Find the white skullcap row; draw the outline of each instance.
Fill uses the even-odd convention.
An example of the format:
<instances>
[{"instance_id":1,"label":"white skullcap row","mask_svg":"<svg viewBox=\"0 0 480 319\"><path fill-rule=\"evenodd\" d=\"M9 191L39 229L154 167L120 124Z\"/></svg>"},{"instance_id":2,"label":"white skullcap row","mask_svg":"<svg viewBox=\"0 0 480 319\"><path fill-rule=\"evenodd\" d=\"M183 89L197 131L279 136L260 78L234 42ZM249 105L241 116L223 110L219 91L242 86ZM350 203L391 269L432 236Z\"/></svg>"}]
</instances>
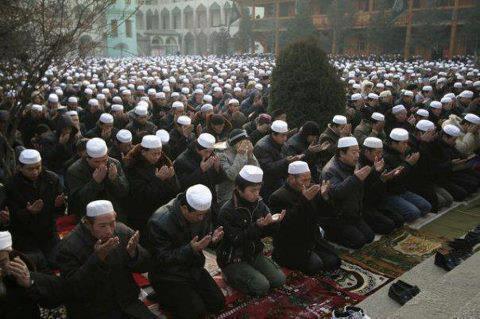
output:
<instances>
[{"instance_id":1,"label":"white skullcap row","mask_svg":"<svg viewBox=\"0 0 480 319\"><path fill-rule=\"evenodd\" d=\"M114 123L114 119L112 115L108 113L102 113L100 116L99 121L104 124L112 124Z\"/></svg>"},{"instance_id":2,"label":"white skullcap row","mask_svg":"<svg viewBox=\"0 0 480 319\"><path fill-rule=\"evenodd\" d=\"M148 105L142 104L139 103L136 107L135 106L134 113L138 116L147 116L148 114Z\"/></svg>"},{"instance_id":3,"label":"white skullcap row","mask_svg":"<svg viewBox=\"0 0 480 319\"><path fill-rule=\"evenodd\" d=\"M99 138L92 138L87 142L86 146L86 150L89 157L94 158L98 158L102 157L106 155L108 151L108 148L105 141L103 139Z\"/></svg>"},{"instance_id":4,"label":"white skullcap row","mask_svg":"<svg viewBox=\"0 0 480 319\"><path fill-rule=\"evenodd\" d=\"M286 134L288 131L288 124L285 122L281 120L277 120L273 122L271 126L271 130L274 132L282 134Z\"/></svg>"},{"instance_id":5,"label":"white skullcap row","mask_svg":"<svg viewBox=\"0 0 480 319\"><path fill-rule=\"evenodd\" d=\"M356 138L351 136L346 136L348 137L343 137L338 140L337 147L340 148L347 148L353 146L358 146L358 142Z\"/></svg>"},{"instance_id":6,"label":"white skullcap row","mask_svg":"<svg viewBox=\"0 0 480 319\"><path fill-rule=\"evenodd\" d=\"M41 162L41 156L39 152L37 150L33 149L24 149L20 154L19 158L19 162L25 165L37 164L37 163Z\"/></svg>"},{"instance_id":7,"label":"white skullcap row","mask_svg":"<svg viewBox=\"0 0 480 319\"><path fill-rule=\"evenodd\" d=\"M377 121L384 122L385 120L385 116L382 114L377 112L373 112L371 116L372 119Z\"/></svg>"},{"instance_id":8,"label":"white skullcap row","mask_svg":"<svg viewBox=\"0 0 480 319\"><path fill-rule=\"evenodd\" d=\"M151 149L162 148L162 144L161 140L158 136L154 135L146 135L142 138L141 145L144 148Z\"/></svg>"},{"instance_id":9,"label":"white skullcap row","mask_svg":"<svg viewBox=\"0 0 480 319\"><path fill-rule=\"evenodd\" d=\"M12 244L12 237L9 231L3 231L1 232L0 233L0 251L5 250L11 250Z\"/></svg>"},{"instance_id":10,"label":"white skullcap row","mask_svg":"<svg viewBox=\"0 0 480 319\"><path fill-rule=\"evenodd\" d=\"M290 163L288 167L288 174L296 175L311 172L307 163L303 161L295 161L291 163Z\"/></svg>"},{"instance_id":11,"label":"white skullcap row","mask_svg":"<svg viewBox=\"0 0 480 319\"><path fill-rule=\"evenodd\" d=\"M429 112L427 110L423 109L418 109L416 113L418 115L422 117L424 117L428 118L429 116Z\"/></svg>"},{"instance_id":12,"label":"white skullcap row","mask_svg":"<svg viewBox=\"0 0 480 319\"><path fill-rule=\"evenodd\" d=\"M368 137L364 140L363 145L364 146L373 149L378 149L383 148L383 143L381 139L374 137Z\"/></svg>"},{"instance_id":13,"label":"white skullcap row","mask_svg":"<svg viewBox=\"0 0 480 319\"><path fill-rule=\"evenodd\" d=\"M480 117L474 114L470 113L469 113L464 116L464 118L465 120L471 123L476 125L480 125Z\"/></svg>"},{"instance_id":14,"label":"white skullcap row","mask_svg":"<svg viewBox=\"0 0 480 319\"><path fill-rule=\"evenodd\" d=\"M132 142L132 134L129 130L123 129L122 129L118 131L116 135L117 140L121 143L127 143Z\"/></svg>"},{"instance_id":15,"label":"white skullcap row","mask_svg":"<svg viewBox=\"0 0 480 319\"><path fill-rule=\"evenodd\" d=\"M184 115L177 117L177 122L178 124L187 126L191 124L191 120L190 117L186 116L182 116Z\"/></svg>"},{"instance_id":16,"label":"white skullcap row","mask_svg":"<svg viewBox=\"0 0 480 319\"><path fill-rule=\"evenodd\" d=\"M212 200L212 194L209 188L202 184L198 184L188 188L186 192L186 200L189 205L194 209L198 211L205 211L210 209Z\"/></svg>"},{"instance_id":17,"label":"white skullcap row","mask_svg":"<svg viewBox=\"0 0 480 319\"><path fill-rule=\"evenodd\" d=\"M451 124L447 124L442 128L444 132L448 135L452 137L457 137L461 135L461 130L457 127L456 126Z\"/></svg>"},{"instance_id":18,"label":"white skullcap row","mask_svg":"<svg viewBox=\"0 0 480 319\"><path fill-rule=\"evenodd\" d=\"M345 116L341 115L335 115L333 118L332 122L338 125L343 125L347 124L347 118Z\"/></svg>"},{"instance_id":19,"label":"white skullcap row","mask_svg":"<svg viewBox=\"0 0 480 319\"><path fill-rule=\"evenodd\" d=\"M394 128L390 133L390 135L389 135L392 140L399 142L404 141L408 141L409 139L409 134L407 130L400 128Z\"/></svg>"},{"instance_id":20,"label":"white skullcap row","mask_svg":"<svg viewBox=\"0 0 480 319\"><path fill-rule=\"evenodd\" d=\"M392 108L392 112L393 114L397 114L402 112L406 112L406 108L402 105L397 105Z\"/></svg>"},{"instance_id":21,"label":"white skullcap row","mask_svg":"<svg viewBox=\"0 0 480 319\"><path fill-rule=\"evenodd\" d=\"M263 180L263 170L260 168L256 166L250 165L245 165L240 171L239 173L240 177L241 177L245 180L252 183L261 183Z\"/></svg>"},{"instance_id":22,"label":"white skullcap row","mask_svg":"<svg viewBox=\"0 0 480 319\"><path fill-rule=\"evenodd\" d=\"M86 210L86 215L89 217L97 217L103 215L110 214L114 212L114 210L113 206L111 202L107 200L98 200L88 203L87 205Z\"/></svg>"},{"instance_id":23,"label":"white skullcap row","mask_svg":"<svg viewBox=\"0 0 480 319\"><path fill-rule=\"evenodd\" d=\"M159 129L161 130L157 130L156 135L157 136L161 139L162 145L165 145L169 143L170 137L169 133L165 130L163 129Z\"/></svg>"},{"instance_id":24,"label":"white skullcap row","mask_svg":"<svg viewBox=\"0 0 480 319\"><path fill-rule=\"evenodd\" d=\"M214 136L208 133L201 133L197 139L197 143L201 146L206 149L213 149L216 141Z\"/></svg>"},{"instance_id":25,"label":"white skullcap row","mask_svg":"<svg viewBox=\"0 0 480 319\"><path fill-rule=\"evenodd\" d=\"M173 101L172 108L175 109L184 109L184 105L183 103L179 101L175 101L174 103Z\"/></svg>"},{"instance_id":26,"label":"white skullcap row","mask_svg":"<svg viewBox=\"0 0 480 319\"><path fill-rule=\"evenodd\" d=\"M422 131L425 132L436 129L434 123L428 120L423 119L417 122L416 127L417 129Z\"/></svg>"}]
</instances>

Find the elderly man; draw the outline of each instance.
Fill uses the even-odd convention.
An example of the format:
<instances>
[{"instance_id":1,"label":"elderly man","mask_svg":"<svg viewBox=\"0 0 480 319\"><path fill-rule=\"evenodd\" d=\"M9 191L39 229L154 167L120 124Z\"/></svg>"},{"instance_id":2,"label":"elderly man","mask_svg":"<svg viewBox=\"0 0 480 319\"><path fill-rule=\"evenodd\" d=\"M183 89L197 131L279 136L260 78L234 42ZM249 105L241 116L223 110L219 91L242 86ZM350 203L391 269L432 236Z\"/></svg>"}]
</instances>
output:
<instances>
[{"instance_id":1,"label":"elderly man","mask_svg":"<svg viewBox=\"0 0 480 319\"><path fill-rule=\"evenodd\" d=\"M87 142L86 147L87 157L79 159L69 167L67 171L66 180L69 191L69 208L70 212L80 217L84 215L86 204L97 199L108 199L112 201L116 207L116 211L119 211L119 199L127 195L129 190L128 183L122 168L120 162L108 156L108 149L105 141L99 138L93 138Z\"/></svg>"},{"instance_id":2,"label":"elderly man","mask_svg":"<svg viewBox=\"0 0 480 319\"><path fill-rule=\"evenodd\" d=\"M386 136L384 132L385 116L382 114L377 112L373 112L370 117L366 119L362 119L361 123L354 129L354 135L359 143L362 144L364 140L368 137L376 137L382 140L382 141L386 139Z\"/></svg>"},{"instance_id":3,"label":"elderly man","mask_svg":"<svg viewBox=\"0 0 480 319\"><path fill-rule=\"evenodd\" d=\"M347 136L351 134L352 125L347 122L347 118L342 115L336 115L332 118L332 122L327 125L327 127L319 137L319 143L322 144L328 141L329 145L327 151L322 154L320 161L322 166L328 162L335 154L337 145L339 138Z\"/></svg>"},{"instance_id":4,"label":"elderly man","mask_svg":"<svg viewBox=\"0 0 480 319\"><path fill-rule=\"evenodd\" d=\"M274 211L286 210L286 215L280 226L278 233L274 238L273 245L273 259L281 265L293 269L297 269L311 275L315 275L324 271L330 272L337 270L342 262L333 249L324 238L324 231L322 226L332 220L332 207L327 203L328 197L329 183L324 181L320 184L312 184L311 172L307 162L297 161L289 164L287 182L270 196L269 207Z\"/></svg>"},{"instance_id":5,"label":"elderly man","mask_svg":"<svg viewBox=\"0 0 480 319\"><path fill-rule=\"evenodd\" d=\"M149 121L148 104L142 100L135 108L133 112L133 121L128 124L125 128L131 132L133 136L133 143L136 144L140 143L144 135L154 135L157 129L157 127L153 123Z\"/></svg>"},{"instance_id":6,"label":"elderly man","mask_svg":"<svg viewBox=\"0 0 480 319\"><path fill-rule=\"evenodd\" d=\"M195 138L195 134L193 132L193 127L191 119L187 116L182 115L175 120L175 124L173 129L169 133L171 146L170 151L171 158L174 159L184 151L185 151Z\"/></svg>"},{"instance_id":7,"label":"elderly man","mask_svg":"<svg viewBox=\"0 0 480 319\"><path fill-rule=\"evenodd\" d=\"M65 200L59 178L56 174L42 168L42 159L38 151L31 149L21 151L19 158L19 169L7 185L7 205L10 211L10 229L13 235L16 249L27 254L36 262L39 267L54 264L54 249L59 240L55 226L55 220L57 216L63 214L65 209Z\"/></svg>"},{"instance_id":8,"label":"elderly man","mask_svg":"<svg viewBox=\"0 0 480 319\"><path fill-rule=\"evenodd\" d=\"M186 192L182 193L165 205L161 207L153 214L148 223L149 237L152 247L153 268L149 273L149 279L158 295L160 305L170 311L174 318L196 319L203 318L208 314L216 314L224 308L225 300L221 291L205 268L205 257L202 251L212 243L214 244L222 239L224 230L220 227L213 231L210 219L210 210L212 202L212 194L206 185L197 184L188 188Z\"/></svg>"},{"instance_id":9,"label":"elderly man","mask_svg":"<svg viewBox=\"0 0 480 319\"><path fill-rule=\"evenodd\" d=\"M331 183L330 189L328 193L333 206L336 211L336 222L326 226L326 233L328 238L348 248L358 249L373 241L374 237L374 233L370 227L365 221L362 212L364 192L364 183L366 179L370 174L372 170L372 166L366 165L360 168L356 168L360 153L358 142L354 137L343 137L338 140L336 155L325 165L322 171L323 178Z\"/></svg>"},{"instance_id":10,"label":"elderly man","mask_svg":"<svg viewBox=\"0 0 480 319\"><path fill-rule=\"evenodd\" d=\"M110 148L108 153L110 157L115 159L122 163L124 158L132 148L132 136L131 132L125 129L122 129L117 132L115 141L112 147Z\"/></svg>"},{"instance_id":11,"label":"elderly man","mask_svg":"<svg viewBox=\"0 0 480 319\"><path fill-rule=\"evenodd\" d=\"M95 128L92 129L86 133L85 137L90 138L98 137L103 139L107 144L110 148L112 146L115 140L116 135L118 131L114 126L114 118L111 114L107 113L102 113L97 124Z\"/></svg>"},{"instance_id":12,"label":"elderly man","mask_svg":"<svg viewBox=\"0 0 480 319\"><path fill-rule=\"evenodd\" d=\"M149 268L150 257L147 251L139 245L139 231L135 232L122 223L116 221L116 213L111 202L106 200L98 200L89 203L86 208L86 216L62 242L59 248L58 261L62 277L69 278L83 273L89 263L101 261L105 263L109 270L108 274L103 279L97 281L94 288L80 300L71 301L66 304L70 318L127 318L150 319L156 318L138 298L139 289L132 276L131 272L147 272ZM105 249L99 254L94 252L97 245L105 245Z\"/></svg>"}]
</instances>

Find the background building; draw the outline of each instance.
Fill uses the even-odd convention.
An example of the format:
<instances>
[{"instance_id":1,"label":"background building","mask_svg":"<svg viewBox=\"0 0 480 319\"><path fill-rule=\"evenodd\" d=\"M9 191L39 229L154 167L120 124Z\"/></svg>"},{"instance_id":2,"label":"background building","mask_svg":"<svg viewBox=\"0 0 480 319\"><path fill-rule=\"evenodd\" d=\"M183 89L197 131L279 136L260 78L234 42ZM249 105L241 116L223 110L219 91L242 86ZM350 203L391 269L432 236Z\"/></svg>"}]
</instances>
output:
<instances>
[{"instance_id":1,"label":"background building","mask_svg":"<svg viewBox=\"0 0 480 319\"><path fill-rule=\"evenodd\" d=\"M137 35L135 18L136 2L135 0L117 0L109 9L106 14L106 18L108 22L109 30L106 37L106 55L112 57L118 57L135 56L138 54L137 47Z\"/></svg>"}]
</instances>

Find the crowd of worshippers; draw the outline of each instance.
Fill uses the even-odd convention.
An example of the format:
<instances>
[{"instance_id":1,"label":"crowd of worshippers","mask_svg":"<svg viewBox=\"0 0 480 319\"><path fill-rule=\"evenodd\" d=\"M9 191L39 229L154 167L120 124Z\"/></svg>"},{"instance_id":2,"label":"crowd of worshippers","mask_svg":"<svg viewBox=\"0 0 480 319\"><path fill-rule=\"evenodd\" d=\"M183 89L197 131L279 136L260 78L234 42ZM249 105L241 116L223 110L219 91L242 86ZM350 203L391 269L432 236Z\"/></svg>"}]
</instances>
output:
<instances>
[{"instance_id":1,"label":"crowd of worshippers","mask_svg":"<svg viewBox=\"0 0 480 319\"><path fill-rule=\"evenodd\" d=\"M479 188L480 148L480 74L471 61L457 62L446 61L378 62L345 59L331 62L345 83L346 113L333 116L326 128L310 120L297 128L291 128L285 111L267 112L273 59L243 58L208 59L176 57L151 59L87 60L62 71L61 66L49 69L27 105L18 112L15 90L3 90L0 108L0 178L2 183L0 249L0 318L38 318L39 306L50 307L65 303L69 318L155 318L139 298L139 289L131 273L146 273L155 291L154 300L173 318L198 318L221 312L225 305L223 293L205 268L205 249L214 250L223 275L229 286L252 296L262 296L285 283L284 267L313 275L334 276L342 263L332 243L356 250L372 242L376 234L387 234L429 213L435 213L457 201L463 201ZM55 220L67 214L76 216L77 226L60 241ZM264 255L263 237L274 238L271 258ZM58 269L60 276L51 274Z\"/></svg>"}]
</instances>

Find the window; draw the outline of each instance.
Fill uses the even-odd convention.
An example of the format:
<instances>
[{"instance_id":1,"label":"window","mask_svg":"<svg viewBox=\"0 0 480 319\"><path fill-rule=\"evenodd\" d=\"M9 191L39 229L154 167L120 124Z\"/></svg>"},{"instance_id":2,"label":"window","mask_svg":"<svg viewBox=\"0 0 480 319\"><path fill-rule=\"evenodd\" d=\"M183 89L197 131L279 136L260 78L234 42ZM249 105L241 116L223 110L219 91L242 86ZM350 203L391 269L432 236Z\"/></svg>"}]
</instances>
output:
<instances>
[{"instance_id":1,"label":"window","mask_svg":"<svg viewBox=\"0 0 480 319\"><path fill-rule=\"evenodd\" d=\"M111 20L111 37L114 37L112 38L118 37L118 24L117 20Z\"/></svg>"},{"instance_id":2,"label":"window","mask_svg":"<svg viewBox=\"0 0 480 319\"><path fill-rule=\"evenodd\" d=\"M422 7L421 0L414 0L413 3L413 8L420 8Z\"/></svg>"},{"instance_id":3,"label":"window","mask_svg":"<svg viewBox=\"0 0 480 319\"><path fill-rule=\"evenodd\" d=\"M132 36L132 21L129 19L125 21L126 29L126 37L131 38Z\"/></svg>"}]
</instances>

